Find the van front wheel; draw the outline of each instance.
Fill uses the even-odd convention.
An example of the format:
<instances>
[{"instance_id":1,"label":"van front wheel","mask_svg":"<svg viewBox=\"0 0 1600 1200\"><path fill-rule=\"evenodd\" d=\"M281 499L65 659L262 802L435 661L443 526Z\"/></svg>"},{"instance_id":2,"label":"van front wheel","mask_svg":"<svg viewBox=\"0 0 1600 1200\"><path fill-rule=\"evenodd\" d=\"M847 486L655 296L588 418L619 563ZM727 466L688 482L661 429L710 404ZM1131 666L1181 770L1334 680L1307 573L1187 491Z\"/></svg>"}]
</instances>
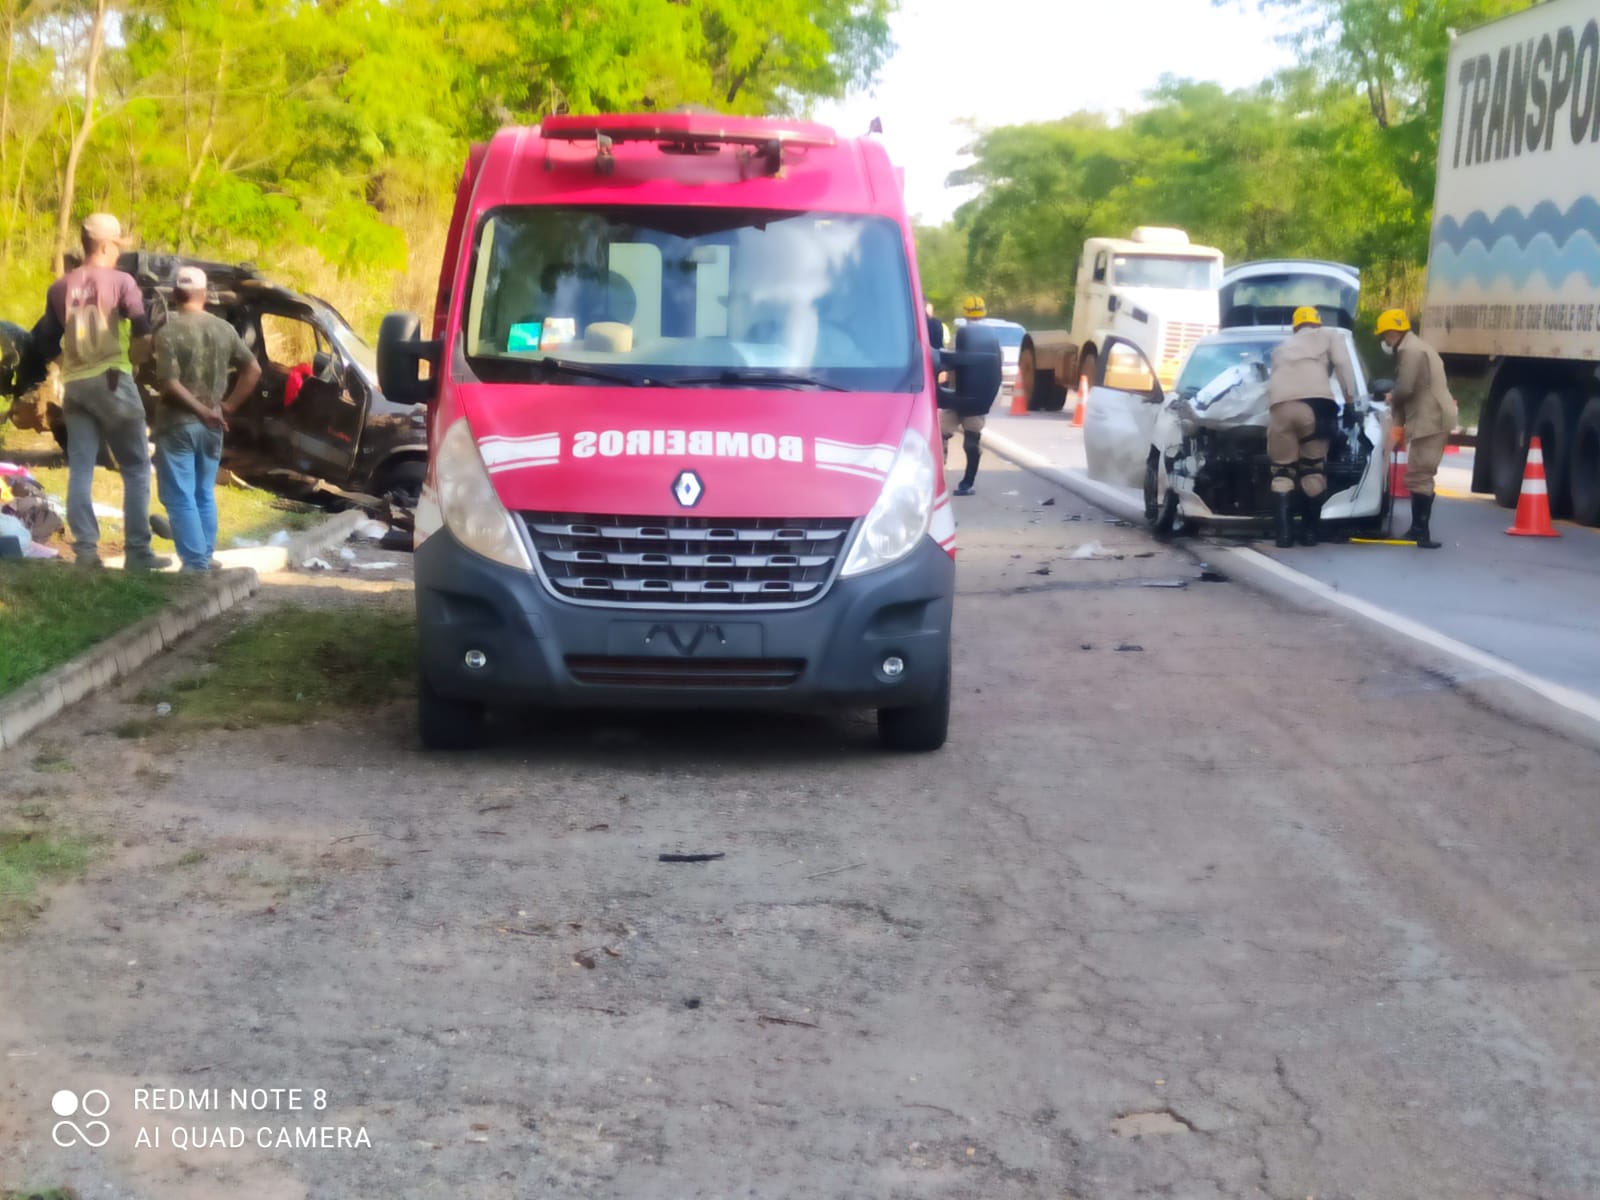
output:
<instances>
[{"instance_id":1,"label":"van front wheel","mask_svg":"<svg viewBox=\"0 0 1600 1200\"><path fill-rule=\"evenodd\" d=\"M486 708L481 702L465 701L443 696L422 675L418 683L418 711L420 740L425 748L433 750L460 750L473 748L482 742Z\"/></svg>"},{"instance_id":2,"label":"van front wheel","mask_svg":"<svg viewBox=\"0 0 1600 1200\"><path fill-rule=\"evenodd\" d=\"M928 752L940 749L947 739L949 724L951 689L950 667L947 661L943 682L933 696L923 704L894 708L880 708L877 713L879 743L884 749L902 752Z\"/></svg>"}]
</instances>

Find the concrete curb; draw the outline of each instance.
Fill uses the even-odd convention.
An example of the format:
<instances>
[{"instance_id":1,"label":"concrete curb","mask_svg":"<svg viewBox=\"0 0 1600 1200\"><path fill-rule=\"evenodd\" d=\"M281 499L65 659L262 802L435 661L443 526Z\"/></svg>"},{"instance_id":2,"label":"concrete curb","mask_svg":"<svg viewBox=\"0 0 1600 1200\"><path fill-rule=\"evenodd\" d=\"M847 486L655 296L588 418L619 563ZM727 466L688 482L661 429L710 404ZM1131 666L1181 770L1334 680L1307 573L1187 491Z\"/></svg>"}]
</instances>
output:
<instances>
[{"instance_id":1,"label":"concrete curb","mask_svg":"<svg viewBox=\"0 0 1600 1200\"><path fill-rule=\"evenodd\" d=\"M1255 591L1286 602L1302 610L1335 617L1358 617L1376 630L1388 648L1484 706L1520 722L1530 724L1600 749L1600 700L1523 670L1510 662L1432 630L1425 625L1335 589L1253 549L1212 544L1204 549L1175 542L1174 547L1198 563L1202 561ZM1142 528L1145 523L1142 499L1135 502L1119 490L1053 464L1032 451L986 429L982 441L999 456Z\"/></svg>"},{"instance_id":2,"label":"concrete curb","mask_svg":"<svg viewBox=\"0 0 1600 1200\"><path fill-rule=\"evenodd\" d=\"M242 568L254 570L258 575L273 574L296 568L308 558L319 555L348 539L357 527L368 519L367 514L360 509L352 509L332 515L312 528L291 537L285 545L224 549L217 551L215 556L227 569ZM107 566L114 568L122 567L124 560L118 557L107 560ZM178 570L175 563L171 570Z\"/></svg>"},{"instance_id":3,"label":"concrete curb","mask_svg":"<svg viewBox=\"0 0 1600 1200\"><path fill-rule=\"evenodd\" d=\"M195 591L157 613L121 631L0 700L0 750L15 748L25 736L82 698L126 676L190 632L258 591L259 577L252 569L229 569L203 581Z\"/></svg>"},{"instance_id":4,"label":"concrete curb","mask_svg":"<svg viewBox=\"0 0 1600 1200\"><path fill-rule=\"evenodd\" d=\"M334 515L314 528L294 537L284 549L288 569L298 569L307 558L315 557L348 540L356 528L370 519L367 513L359 509L350 509Z\"/></svg>"}]
</instances>

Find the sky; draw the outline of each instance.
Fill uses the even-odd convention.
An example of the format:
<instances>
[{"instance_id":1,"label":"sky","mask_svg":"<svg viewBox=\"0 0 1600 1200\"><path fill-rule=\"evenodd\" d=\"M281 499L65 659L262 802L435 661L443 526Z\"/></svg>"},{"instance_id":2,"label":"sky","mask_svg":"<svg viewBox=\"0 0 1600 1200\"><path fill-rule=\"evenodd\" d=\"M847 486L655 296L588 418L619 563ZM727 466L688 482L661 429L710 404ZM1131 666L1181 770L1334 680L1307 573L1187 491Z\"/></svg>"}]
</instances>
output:
<instances>
[{"instance_id":1,"label":"sky","mask_svg":"<svg viewBox=\"0 0 1600 1200\"><path fill-rule=\"evenodd\" d=\"M945 187L948 174L971 161L958 152L973 137L966 120L985 128L1057 118L1079 110L1122 112L1142 108L1142 96L1165 74L1212 80L1231 88L1253 84L1294 61L1292 52L1275 42L1276 27L1257 11L1254 0L1217 7L1208 0L904 0L892 26L898 48L869 92L817 106L811 115L846 136L865 133L874 116L881 119L889 155L906 171L907 207L924 223L942 224L971 191Z\"/></svg>"}]
</instances>

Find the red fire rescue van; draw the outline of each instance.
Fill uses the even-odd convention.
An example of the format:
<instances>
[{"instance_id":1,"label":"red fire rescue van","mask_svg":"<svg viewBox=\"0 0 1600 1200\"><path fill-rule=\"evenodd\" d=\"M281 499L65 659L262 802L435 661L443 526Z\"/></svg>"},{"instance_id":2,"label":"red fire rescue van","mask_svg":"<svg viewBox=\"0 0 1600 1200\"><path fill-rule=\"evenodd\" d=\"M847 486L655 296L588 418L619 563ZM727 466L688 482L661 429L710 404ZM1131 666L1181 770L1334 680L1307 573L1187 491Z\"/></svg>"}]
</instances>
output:
<instances>
[{"instance_id":1,"label":"red fire rescue van","mask_svg":"<svg viewBox=\"0 0 1600 1200\"><path fill-rule=\"evenodd\" d=\"M488 705L815 709L876 708L881 743L893 749L931 750L943 745L948 728L955 529L940 461L935 377L947 368L955 382L946 403L994 395L1000 356L978 329L936 363L925 331L912 240L896 172L877 141L840 138L820 125L692 114L549 118L540 127L507 129L471 153L458 193L430 332L411 314L391 314L379 340L385 394L428 402L430 455L416 522L416 605L421 649L420 730L425 745L448 749L477 741Z\"/></svg>"}]
</instances>

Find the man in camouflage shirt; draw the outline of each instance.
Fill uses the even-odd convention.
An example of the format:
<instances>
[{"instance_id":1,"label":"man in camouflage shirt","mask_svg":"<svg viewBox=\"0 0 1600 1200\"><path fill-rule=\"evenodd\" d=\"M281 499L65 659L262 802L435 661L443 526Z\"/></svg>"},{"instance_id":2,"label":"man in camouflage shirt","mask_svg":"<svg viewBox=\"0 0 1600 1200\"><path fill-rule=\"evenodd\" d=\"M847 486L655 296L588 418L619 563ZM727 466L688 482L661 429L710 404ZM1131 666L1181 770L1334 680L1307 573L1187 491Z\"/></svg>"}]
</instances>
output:
<instances>
[{"instance_id":1,"label":"man in camouflage shirt","mask_svg":"<svg viewBox=\"0 0 1600 1200\"><path fill-rule=\"evenodd\" d=\"M177 271L175 293L178 309L155 334L156 381L161 396L154 426L159 495L172 525L173 537L184 571L211 570L218 533L214 489L228 420L255 387L262 371L257 359L228 322L205 311L208 284L203 271L190 265ZM227 388L231 368L239 371L232 389Z\"/></svg>"}]
</instances>

